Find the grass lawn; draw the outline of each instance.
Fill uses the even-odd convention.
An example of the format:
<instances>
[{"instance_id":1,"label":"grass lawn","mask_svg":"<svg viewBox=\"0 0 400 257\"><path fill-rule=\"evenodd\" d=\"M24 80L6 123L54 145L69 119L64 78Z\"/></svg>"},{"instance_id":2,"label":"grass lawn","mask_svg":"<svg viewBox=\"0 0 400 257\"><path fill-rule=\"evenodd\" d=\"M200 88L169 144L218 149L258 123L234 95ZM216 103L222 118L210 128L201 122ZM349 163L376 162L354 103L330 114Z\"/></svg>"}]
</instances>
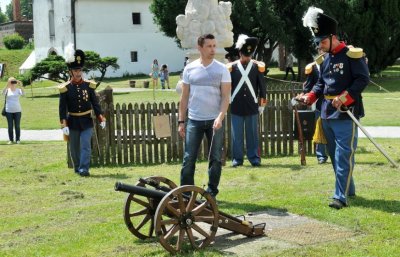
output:
<instances>
[{"instance_id":1,"label":"grass lawn","mask_svg":"<svg viewBox=\"0 0 400 257\"><path fill-rule=\"evenodd\" d=\"M134 184L140 176L162 175L179 184L180 164L148 166L108 167L91 168L92 176L87 178L76 176L73 171L66 168L66 145L62 142L25 142L20 145L6 145L1 141L0 148L0 256L170 256L155 239L141 241L130 234L123 221L122 211L126 194L113 191L115 181ZM263 160L263 166L259 168L252 168L247 164L238 168L224 167L218 197L219 209L233 215L256 211L278 209L349 229L359 236L350 238L275 252L266 249L258 256L400 256L400 193L398 185L400 178L399 170L390 167L386 160L367 139L360 139L356 157L357 162L354 173L358 196L350 200L350 207L337 211L327 206L334 187L334 178L330 164L318 165L314 156L308 156L306 168L299 165L299 157L280 157ZM399 163L400 149L400 139L378 139L379 144L390 151L395 160ZM206 181L206 162L197 164L196 183L200 184ZM207 249L199 252L191 253L182 256L223 256L218 251Z\"/></svg>"},{"instance_id":2,"label":"grass lawn","mask_svg":"<svg viewBox=\"0 0 400 257\"><path fill-rule=\"evenodd\" d=\"M383 73L384 77L371 79L380 86L389 91L382 90L377 86L371 83L363 93L363 97L366 115L360 122L366 126L400 126L400 94L398 66L394 66L389 68ZM49 81L34 82L32 87L25 87L26 97L21 98L22 109L23 108L21 125L22 129L59 129L58 112L58 91L56 88L56 83ZM150 89L146 91L136 92L118 92L114 93L114 101L117 103L134 103L175 102L179 102L179 96L175 91L161 90L156 90L153 97L153 91ZM146 80L150 81L148 77L144 76L143 77L106 79L100 86L98 90L102 90L107 86L114 88L129 88L129 80L133 79L137 80L137 87L143 87L142 81ZM282 78L284 73L276 68L271 68L269 76L276 78ZM170 85L174 89L179 77L177 74L170 77ZM6 119L0 119L0 127L6 128ZM0 82L0 88L5 87L5 82Z\"/></svg>"}]
</instances>

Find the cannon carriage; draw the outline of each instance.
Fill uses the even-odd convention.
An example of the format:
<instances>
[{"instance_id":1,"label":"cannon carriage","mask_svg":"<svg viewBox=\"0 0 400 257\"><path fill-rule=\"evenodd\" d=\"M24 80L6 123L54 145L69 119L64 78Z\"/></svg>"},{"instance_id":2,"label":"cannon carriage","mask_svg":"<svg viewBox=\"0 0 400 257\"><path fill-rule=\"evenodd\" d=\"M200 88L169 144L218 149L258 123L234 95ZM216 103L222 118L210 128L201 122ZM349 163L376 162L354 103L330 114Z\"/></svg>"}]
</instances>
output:
<instances>
[{"instance_id":1,"label":"cannon carriage","mask_svg":"<svg viewBox=\"0 0 400 257\"><path fill-rule=\"evenodd\" d=\"M119 182L115 183L115 190L128 193L124 208L124 221L129 231L138 238L143 240L156 236L161 245L168 251L173 254L179 253L190 246L194 249L201 249L213 242L217 231L219 227L250 237L264 235L265 223L254 225L243 216L233 216L218 210L218 206L210 194L200 187L190 185L177 187L175 183L166 178L158 176L152 176L154 177L142 178L134 185L130 185Z\"/></svg>"}]
</instances>

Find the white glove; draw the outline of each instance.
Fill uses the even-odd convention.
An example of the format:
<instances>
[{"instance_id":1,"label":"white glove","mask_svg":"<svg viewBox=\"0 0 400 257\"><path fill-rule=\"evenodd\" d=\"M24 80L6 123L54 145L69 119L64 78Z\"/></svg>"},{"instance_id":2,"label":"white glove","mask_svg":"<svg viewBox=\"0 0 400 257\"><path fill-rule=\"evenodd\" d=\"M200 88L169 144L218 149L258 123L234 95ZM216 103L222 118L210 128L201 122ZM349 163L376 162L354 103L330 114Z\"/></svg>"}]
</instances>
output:
<instances>
[{"instance_id":1,"label":"white glove","mask_svg":"<svg viewBox=\"0 0 400 257\"><path fill-rule=\"evenodd\" d=\"M62 127L63 134L67 136L69 135L69 128L68 127L64 127L63 129Z\"/></svg>"},{"instance_id":2,"label":"white glove","mask_svg":"<svg viewBox=\"0 0 400 257\"><path fill-rule=\"evenodd\" d=\"M261 106L259 106L258 109L260 115L262 115L264 111L265 107Z\"/></svg>"},{"instance_id":3,"label":"white glove","mask_svg":"<svg viewBox=\"0 0 400 257\"><path fill-rule=\"evenodd\" d=\"M100 127L103 129L105 129L106 125L106 121L102 121L100 124Z\"/></svg>"}]
</instances>

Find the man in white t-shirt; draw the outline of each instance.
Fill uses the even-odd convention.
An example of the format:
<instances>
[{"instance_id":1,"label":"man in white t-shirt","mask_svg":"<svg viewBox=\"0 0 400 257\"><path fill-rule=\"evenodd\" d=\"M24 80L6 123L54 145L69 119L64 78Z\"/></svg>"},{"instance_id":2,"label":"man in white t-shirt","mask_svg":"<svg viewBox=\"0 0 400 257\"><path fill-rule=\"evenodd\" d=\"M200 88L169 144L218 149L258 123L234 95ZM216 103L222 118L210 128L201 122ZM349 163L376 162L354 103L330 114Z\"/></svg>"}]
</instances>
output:
<instances>
[{"instance_id":1,"label":"man in white t-shirt","mask_svg":"<svg viewBox=\"0 0 400 257\"><path fill-rule=\"evenodd\" d=\"M215 38L211 33L198 37L198 49L200 53L200 58L186 65L183 73L182 82L182 91L179 109L178 130L181 137L185 139L185 150L183 163L181 173L181 185L194 185L194 179L195 165L199 148L204 135L208 138L210 152L209 159L209 178L207 191L214 199L218 192L218 186L220 179L222 166L221 161L224 131L223 120L227 111L230 102L231 80L230 74L226 66L222 63L214 59L216 48L216 42ZM186 121L186 114L188 110L188 118ZM185 132L185 122L187 123Z\"/></svg>"}]
</instances>

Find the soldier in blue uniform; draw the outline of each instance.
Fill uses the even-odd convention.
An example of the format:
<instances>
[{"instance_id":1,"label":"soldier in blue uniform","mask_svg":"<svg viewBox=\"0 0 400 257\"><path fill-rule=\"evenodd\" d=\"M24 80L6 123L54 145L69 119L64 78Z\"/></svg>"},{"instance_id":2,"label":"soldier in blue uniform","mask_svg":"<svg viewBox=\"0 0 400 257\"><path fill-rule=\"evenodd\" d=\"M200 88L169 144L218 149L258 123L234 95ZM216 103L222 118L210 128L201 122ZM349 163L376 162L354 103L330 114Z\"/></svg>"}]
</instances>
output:
<instances>
[{"instance_id":1,"label":"soldier in blue uniform","mask_svg":"<svg viewBox=\"0 0 400 257\"><path fill-rule=\"evenodd\" d=\"M305 94L311 91L313 87L317 82L319 77L320 71L319 72L320 66L324 58L323 55L324 55L321 51L321 55L313 62L306 65L305 69L305 73L307 77L307 78L303 85L303 94ZM317 158L318 164L322 164L326 162L328 157L327 154L326 144L316 143L315 146L315 150ZM315 119L316 121L320 117L321 105L323 97L323 95L321 95L318 99L315 105Z\"/></svg>"},{"instance_id":2,"label":"soldier in blue uniform","mask_svg":"<svg viewBox=\"0 0 400 257\"><path fill-rule=\"evenodd\" d=\"M337 21L325 14L320 8L310 7L303 18L303 25L310 28L314 37L314 41L322 51L326 52L325 59L321 65L320 74L318 81L310 92L298 98L308 104L311 104L317 100L320 95L324 96L321 106L321 115L323 131L327 140L327 145L330 158L331 158L336 180L333 200L328 206L332 208L340 209L348 205L348 196L355 196L355 187L352 174L355 162L354 155L356 150L358 137L356 124L351 119L341 108L349 108L356 118L360 118L364 116L364 111L361 94L369 82L369 74L367 65L364 58L362 49L358 48L348 48L345 43L340 41L336 35L337 25Z\"/></svg>"},{"instance_id":3,"label":"soldier in blue uniform","mask_svg":"<svg viewBox=\"0 0 400 257\"><path fill-rule=\"evenodd\" d=\"M85 59L84 51L78 50L74 51L71 43L65 51L66 53L66 60L69 71L71 77L70 81L64 83L59 86L60 95L59 100L59 116L62 130L65 135L69 137L70 148L70 152L75 172L82 176L90 176L89 170L91 154L91 140L93 129L93 121L91 115L92 109L104 130L105 126L105 119L102 114L102 111L95 93L96 85L94 82L84 80L82 76L82 69Z\"/></svg>"},{"instance_id":4,"label":"soldier in blue uniform","mask_svg":"<svg viewBox=\"0 0 400 257\"><path fill-rule=\"evenodd\" d=\"M232 166L235 167L243 165L244 131L246 135L246 154L248 159L252 166L260 166L261 160L259 150L257 122L258 124L258 115L263 113L266 103L266 89L265 80L263 74L265 70L265 64L259 61L254 60L251 58L258 44L258 39L253 37L249 37L245 35L240 35L235 46L239 51L240 60L227 64L229 70L231 74L232 83L231 96L231 105L230 109L231 113L232 157Z\"/></svg>"}]
</instances>

